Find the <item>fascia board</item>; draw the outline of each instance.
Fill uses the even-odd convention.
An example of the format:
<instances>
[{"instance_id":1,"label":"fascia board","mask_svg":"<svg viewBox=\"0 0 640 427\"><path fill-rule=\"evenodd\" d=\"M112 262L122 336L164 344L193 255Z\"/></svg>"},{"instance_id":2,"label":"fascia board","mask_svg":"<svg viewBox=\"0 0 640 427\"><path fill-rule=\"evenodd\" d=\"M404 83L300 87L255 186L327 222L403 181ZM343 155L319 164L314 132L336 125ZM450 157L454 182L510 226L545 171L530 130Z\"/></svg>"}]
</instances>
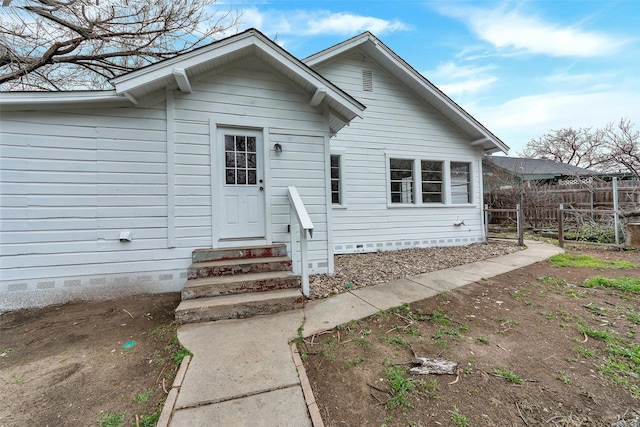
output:
<instances>
[{"instance_id":1,"label":"fascia board","mask_svg":"<svg viewBox=\"0 0 640 427\"><path fill-rule=\"evenodd\" d=\"M363 33L361 35L321 51L308 57L303 59L302 62L308 66L313 67L319 64L330 60L372 39L370 33Z\"/></svg>"},{"instance_id":2,"label":"fascia board","mask_svg":"<svg viewBox=\"0 0 640 427\"><path fill-rule=\"evenodd\" d=\"M195 51L169 59L157 64L157 67L153 65L116 78L110 81L115 85L117 94L133 90L147 83L162 79L172 75L174 67L178 66L186 70L207 61L212 60L231 53L252 45L253 41L248 37L249 33L240 39L229 40L224 44L216 44L209 46L209 49Z\"/></svg>"},{"instance_id":3,"label":"fascia board","mask_svg":"<svg viewBox=\"0 0 640 427\"><path fill-rule=\"evenodd\" d=\"M131 104L129 100L119 95L114 90L108 91L94 91L62 92L5 92L0 94L0 106L4 108L7 107L32 106L51 106L77 104L110 104L114 103Z\"/></svg>"}]
</instances>

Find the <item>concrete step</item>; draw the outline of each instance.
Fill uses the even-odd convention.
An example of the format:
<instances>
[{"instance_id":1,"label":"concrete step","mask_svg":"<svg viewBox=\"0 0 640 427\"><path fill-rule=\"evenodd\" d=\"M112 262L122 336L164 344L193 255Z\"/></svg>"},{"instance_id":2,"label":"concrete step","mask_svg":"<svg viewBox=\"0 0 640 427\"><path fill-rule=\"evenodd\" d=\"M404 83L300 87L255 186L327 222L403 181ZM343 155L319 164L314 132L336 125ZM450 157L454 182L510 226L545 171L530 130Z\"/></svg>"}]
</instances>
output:
<instances>
[{"instance_id":1,"label":"concrete step","mask_svg":"<svg viewBox=\"0 0 640 427\"><path fill-rule=\"evenodd\" d=\"M287 256L286 244L278 244L276 245L270 245L232 248L213 248L197 249L192 252L192 263L206 262L227 259L263 258L264 257L278 257Z\"/></svg>"},{"instance_id":2,"label":"concrete step","mask_svg":"<svg viewBox=\"0 0 640 427\"><path fill-rule=\"evenodd\" d=\"M219 276L188 280L183 288L181 296L183 301L197 298L206 297L253 292L258 292L281 289L300 288L299 277L290 271L276 271L272 272L252 273L236 275Z\"/></svg>"},{"instance_id":3,"label":"concrete step","mask_svg":"<svg viewBox=\"0 0 640 427\"><path fill-rule=\"evenodd\" d=\"M248 258L244 259L226 259L214 261L192 263L188 270L188 280L215 276L219 276L266 272L277 271L291 271L291 259L286 256L281 257Z\"/></svg>"},{"instance_id":4,"label":"concrete step","mask_svg":"<svg viewBox=\"0 0 640 427\"><path fill-rule=\"evenodd\" d=\"M176 309L175 314L178 323L186 323L250 317L263 314L272 314L284 311L302 308L305 299L299 289L282 289L272 291L220 296L187 300L183 300Z\"/></svg>"}]
</instances>

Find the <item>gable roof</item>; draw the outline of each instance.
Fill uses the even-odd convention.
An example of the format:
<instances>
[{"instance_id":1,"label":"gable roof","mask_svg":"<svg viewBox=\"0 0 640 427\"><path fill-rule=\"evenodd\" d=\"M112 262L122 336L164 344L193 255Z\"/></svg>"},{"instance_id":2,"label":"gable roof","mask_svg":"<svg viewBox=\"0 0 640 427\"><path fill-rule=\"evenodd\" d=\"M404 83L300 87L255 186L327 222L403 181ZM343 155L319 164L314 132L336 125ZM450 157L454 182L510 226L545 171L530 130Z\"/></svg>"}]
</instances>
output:
<instances>
[{"instance_id":1,"label":"gable roof","mask_svg":"<svg viewBox=\"0 0 640 427\"><path fill-rule=\"evenodd\" d=\"M549 179L564 176L579 176L594 175L594 173L587 169L549 159L536 159L512 157L494 156L485 156L485 161L507 171L512 174L522 176L524 180L539 179Z\"/></svg>"},{"instance_id":2,"label":"gable roof","mask_svg":"<svg viewBox=\"0 0 640 427\"><path fill-rule=\"evenodd\" d=\"M358 101L313 70L282 48L256 29L250 29L173 58L167 59L115 78L111 80L115 87L116 93L124 95L133 101L161 89L178 86L182 92L191 92L190 79L236 60L251 56L256 56L309 93L310 104L315 107L323 103L329 108L331 131L336 132L356 117L360 117L366 107Z\"/></svg>"},{"instance_id":3,"label":"gable roof","mask_svg":"<svg viewBox=\"0 0 640 427\"><path fill-rule=\"evenodd\" d=\"M117 77L109 81L115 86L115 90L103 91L41 92L3 92L0 97L0 109L21 109L50 106L54 107L74 105L126 105L137 104L142 98L167 88L178 89L183 92L191 93L191 80L201 74L249 56L256 56L282 74L309 94L309 102L313 107L326 106L329 113L329 124L332 132L336 132L356 117L360 117L366 107L348 94L286 51L256 29L251 29L215 42L178 56L155 63Z\"/></svg>"},{"instance_id":4,"label":"gable roof","mask_svg":"<svg viewBox=\"0 0 640 427\"><path fill-rule=\"evenodd\" d=\"M467 112L383 43L370 32L365 32L357 36L303 59L303 62L312 67L328 62L341 55L353 49L360 49L383 68L425 101L431 105L472 139L471 145L481 145L486 153L508 152L509 147Z\"/></svg>"}]
</instances>

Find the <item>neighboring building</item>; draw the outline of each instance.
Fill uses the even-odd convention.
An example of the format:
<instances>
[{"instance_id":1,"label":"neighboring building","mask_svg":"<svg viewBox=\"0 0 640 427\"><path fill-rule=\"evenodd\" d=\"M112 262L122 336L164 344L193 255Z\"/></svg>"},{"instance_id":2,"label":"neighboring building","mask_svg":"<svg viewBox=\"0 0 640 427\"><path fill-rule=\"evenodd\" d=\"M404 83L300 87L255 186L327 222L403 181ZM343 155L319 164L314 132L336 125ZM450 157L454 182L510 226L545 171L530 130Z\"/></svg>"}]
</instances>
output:
<instances>
[{"instance_id":1,"label":"neighboring building","mask_svg":"<svg viewBox=\"0 0 640 427\"><path fill-rule=\"evenodd\" d=\"M300 61L256 30L252 29L196 50L113 79L115 90L91 92L8 93L0 94L0 310L62 302L76 298L95 298L137 293L181 290L194 248L242 246L290 242L290 207L287 186L296 186L316 228L309 245L309 267L313 273L332 273L334 254L431 246L464 245L484 240L482 205L482 156L509 148L370 33L365 33Z\"/></svg>"},{"instance_id":2,"label":"neighboring building","mask_svg":"<svg viewBox=\"0 0 640 427\"><path fill-rule=\"evenodd\" d=\"M577 179L591 179L595 174L590 170L559 162L549 159L537 159L495 156L485 156L483 160L484 178L484 192L487 193L494 189L509 187L517 187L523 185L530 185L531 183L552 185L564 182L571 182L575 183Z\"/></svg>"}]
</instances>

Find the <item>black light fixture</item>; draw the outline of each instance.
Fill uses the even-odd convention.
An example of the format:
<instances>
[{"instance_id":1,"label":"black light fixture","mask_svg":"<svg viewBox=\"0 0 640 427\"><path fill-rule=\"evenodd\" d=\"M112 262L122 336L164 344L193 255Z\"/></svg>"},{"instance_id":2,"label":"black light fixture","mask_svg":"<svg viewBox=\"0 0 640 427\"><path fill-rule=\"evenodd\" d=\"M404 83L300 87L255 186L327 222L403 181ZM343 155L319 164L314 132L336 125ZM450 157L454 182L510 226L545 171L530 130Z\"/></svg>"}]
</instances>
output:
<instances>
[{"instance_id":1,"label":"black light fixture","mask_svg":"<svg viewBox=\"0 0 640 427\"><path fill-rule=\"evenodd\" d=\"M282 151L282 145L280 143L276 143L274 146L274 149L277 154L280 154Z\"/></svg>"}]
</instances>

